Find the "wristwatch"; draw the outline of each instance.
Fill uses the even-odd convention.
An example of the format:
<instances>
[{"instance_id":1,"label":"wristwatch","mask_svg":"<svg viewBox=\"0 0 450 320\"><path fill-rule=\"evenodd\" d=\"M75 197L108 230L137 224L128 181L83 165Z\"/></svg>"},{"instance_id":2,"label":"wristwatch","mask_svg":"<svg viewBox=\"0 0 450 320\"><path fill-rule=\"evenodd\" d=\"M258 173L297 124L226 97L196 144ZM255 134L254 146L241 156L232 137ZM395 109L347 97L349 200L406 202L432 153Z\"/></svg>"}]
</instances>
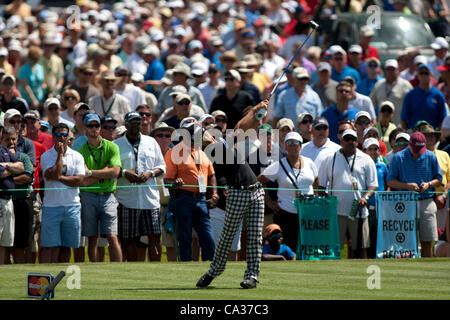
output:
<instances>
[{"instance_id":1,"label":"wristwatch","mask_svg":"<svg viewBox=\"0 0 450 320\"><path fill-rule=\"evenodd\" d=\"M10 168L10 163L8 162L6 162L5 167L5 168L8 172Z\"/></svg>"},{"instance_id":2,"label":"wristwatch","mask_svg":"<svg viewBox=\"0 0 450 320\"><path fill-rule=\"evenodd\" d=\"M369 194L365 194L363 198L367 201L371 198L367 195Z\"/></svg>"},{"instance_id":3,"label":"wristwatch","mask_svg":"<svg viewBox=\"0 0 450 320\"><path fill-rule=\"evenodd\" d=\"M155 173L152 169L150 172L150 177L155 177Z\"/></svg>"},{"instance_id":4,"label":"wristwatch","mask_svg":"<svg viewBox=\"0 0 450 320\"><path fill-rule=\"evenodd\" d=\"M92 170L88 170L87 175L89 177L93 176L92 175Z\"/></svg>"}]
</instances>

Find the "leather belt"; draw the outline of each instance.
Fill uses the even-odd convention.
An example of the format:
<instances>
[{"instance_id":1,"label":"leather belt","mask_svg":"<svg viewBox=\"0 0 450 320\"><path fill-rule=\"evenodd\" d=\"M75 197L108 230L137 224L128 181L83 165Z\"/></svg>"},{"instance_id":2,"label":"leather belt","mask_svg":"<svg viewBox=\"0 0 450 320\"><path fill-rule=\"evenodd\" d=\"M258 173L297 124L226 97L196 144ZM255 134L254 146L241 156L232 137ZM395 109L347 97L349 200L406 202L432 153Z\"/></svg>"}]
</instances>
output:
<instances>
[{"instance_id":1,"label":"leather belt","mask_svg":"<svg viewBox=\"0 0 450 320\"><path fill-rule=\"evenodd\" d=\"M262 188L262 184L259 182L256 183L252 185L246 186L231 186L230 189L239 190L254 191L260 188Z\"/></svg>"},{"instance_id":2,"label":"leather belt","mask_svg":"<svg viewBox=\"0 0 450 320\"><path fill-rule=\"evenodd\" d=\"M201 198L206 196L206 193L194 192L188 190L182 189L178 189L178 191L184 194L186 194L192 197L197 198Z\"/></svg>"}]
</instances>

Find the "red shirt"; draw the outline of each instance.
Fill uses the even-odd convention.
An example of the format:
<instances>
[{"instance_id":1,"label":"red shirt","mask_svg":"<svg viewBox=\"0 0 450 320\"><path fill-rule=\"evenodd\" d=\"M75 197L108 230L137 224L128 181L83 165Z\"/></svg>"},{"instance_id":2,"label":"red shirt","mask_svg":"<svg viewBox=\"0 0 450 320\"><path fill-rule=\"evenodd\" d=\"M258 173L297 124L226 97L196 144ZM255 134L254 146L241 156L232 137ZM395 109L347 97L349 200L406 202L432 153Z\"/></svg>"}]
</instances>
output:
<instances>
[{"instance_id":1,"label":"red shirt","mask_svg":"<svg viewBox=\"0 0 450 320\"><path fill-rule=\"evenodd\" d=\"M39 177L42 173L41 165L40 163L40 159L41 155L47 151L46 147L42 144L36 141L33 141L34 147L35 147L36 161L36 168L34 172L34 178L33 189L37 190L40 186L40 181Z\"/></svg>"},{"instance_id":2,"label":"red shirt","mask_svg":"<svg viewBox=\"0 0 450 320\"><path fill-rule=\"evenodd\" d=\"M37 142L38 142L43 145L47 149L45 150L50 150L54 145L54 141L52 135L40 131L38 137Z\"/></svg>"},{"instance_id":3,"label":"red shirt","mask_svg":"<svg viewBox=\"0 0 450 320\"><path fill-rule=\"evenodd\" d=\"M369 46L367 51L363 49L362 56L362 61L364 61L368 59L369 58L374 57L378 59L379 61L379 56L378 51L375 47Z\"/></svg>"},{"instance_id":4,"label":"red shirt","mask_svg":"<svg viewBox=\"0 0 450 320\"><path fill-rule=\"evenodd\" d=\"M414 88L418 86L419 85L419 81L417 77L417 76L416 74L415 78L409 81ZM430 79L432 83L432 85L436 87L438 83L438 81L432 77L430 78L432 79Z\"/></svg>"}]
</instances>

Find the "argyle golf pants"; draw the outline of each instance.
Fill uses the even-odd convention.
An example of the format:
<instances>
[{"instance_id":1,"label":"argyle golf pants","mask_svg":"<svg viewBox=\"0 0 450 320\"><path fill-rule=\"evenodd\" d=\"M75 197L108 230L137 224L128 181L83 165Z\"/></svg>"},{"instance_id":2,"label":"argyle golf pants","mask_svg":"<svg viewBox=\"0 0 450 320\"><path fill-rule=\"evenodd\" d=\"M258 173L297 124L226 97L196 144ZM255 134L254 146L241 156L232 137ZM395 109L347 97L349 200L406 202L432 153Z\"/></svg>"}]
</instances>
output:
<instances>
[{"instance_id":1,"label":"argyle golf pants","mask_svg":"<svg viewBox=\"0 0 450 320\"><path fill-rule=\"evenodd\" d=\"M262 231L264 219L264 188L259 188L253 191L230 189L226 201L226 211L223 229L215 250L214 258L209 269L208 274L213 277L217 277L224 271L232 242L242 220L246 219L248 228L247 233L247 268L244 275L244 280L252 277L258 279L262 250Z\"/></svg>"}]
</instances>

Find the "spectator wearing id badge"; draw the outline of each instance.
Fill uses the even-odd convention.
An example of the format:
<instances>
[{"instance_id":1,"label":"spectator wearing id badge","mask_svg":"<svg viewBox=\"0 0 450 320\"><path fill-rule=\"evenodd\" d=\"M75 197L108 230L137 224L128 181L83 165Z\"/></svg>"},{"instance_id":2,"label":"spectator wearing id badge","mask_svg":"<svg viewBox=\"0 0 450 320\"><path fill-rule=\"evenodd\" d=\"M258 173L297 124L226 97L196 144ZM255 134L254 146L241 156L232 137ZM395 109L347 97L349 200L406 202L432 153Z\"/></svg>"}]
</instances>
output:
<instances>
[{"instance_id":1,"label":"spectator wearing id badge","mask_svg":"<svg viewBox=\"0 0 450 320\"><path fill-rule=\"evenodd\" d=\"M79 150L84 159L87 169L86 175L83 180L82 186L88 188L80 192L80 196L82 205L82 235L88 237L88 254L90 262L98 262L98 240L99 234L108 240L110 258L111 262L122 262L122 254L117 235L117 209L118 203L113 193L116 191L116 179L119 175L121 165L119 149L117 145L112 142L105 139L100 135L101 127L101 121L99 116L94 113L85 114L84 121L86 135L88 140Z\"/></svg>"},{"instance_id":2,"label":"spectator wearing id badge","mask_svg":"<svg viewBox=\"0 0 450 320\"><path fill-rule=\"evenodd\" d=\"M192 261L192 251L191 247L192 239L192 227L197 232L201 249L203 261L214 260L215 244L210 219L209 208L215 208L219 197L217 193L215 172L212 163L206 155L201 149L194 149L194 129L202 130L201 127L193 122L187 122L181 126L189 132L177 146L167 152L164 159L167 167L167 172L164 180L165 184L172 184L172 189L175 190L175 211L180 258L181 261ZM206 185L211 186L212 195L210 199L206 198L207 192ZM190 141L185 141L185 137L190 135ZM189 185L190 187L185 187L182 185ZM199 186L197 187L191 187L193 185Z\"/></svg>"},{"instance_id":3,"label":"spectator wearing id badge","mask_svg":"<svg viewBox=\"0 0 450 320\"><path fill-rule=\"evenodd\" d=\"M375 164L371 157L357 148L357 132L351 129L347 129L342 133L341 144L342 148L324 159L319 170L319 178L320 184L319 189L325 190L328 186L329 194L337 197L338 201L337 209L341 249L344 247L344 240L347 230L349 231L352 247L354 251L359 249L360 253L359 258L367 258L366 248L370 245L368 222L368 211L367 204L369 199L378 186L377 173ZM353 213L357 214L357 219L349 214L352 212L352 204L355 209ZM322 191L320 194L325 195Z\"/></svg>"},{"instance_id":4,"label":"spectator wearing id badge","mask_svg":"<svg viewBox=\"0 0 450 320\"><path fill-rule=\"evenodd\" d=\"M137 112L130 112L125 115L124 122L127 130L125 135L115 141L119 148L122 167L122 173L118 181L118 186L130 186L134 184L137 188L119 188L116 193L119 204L118 212L119 220L119 234L127 261L138 261L138 241L141 236L147 236L149 261L161 261L161 231L160 198L156 177L164 176L166 168L160 146L154 138L140 133L141 123L141 115Z\"/></svg>"},{"instance_id":5,"label":"spectator wearing id badge","mask_svg":"<svg viewBox=\"0 0 450 320\"><path fill-rule=\"evenodd\" d=\"M319 184L317 167L311 159L300 155L302 147L303 140L300 134L296 132L290 132L285 136L285 141L287 156L269 166L258 176L258 180L264 185L270 182L277 182L279 186L277 202L270 199L266 192L266 200L267 204L274 212L273 222L279 225L283 231L284 243L289 246L292 251L297 252L299 225L298 214L294 204L294 201L299 192L304 195L312 195ZM295 191L292 189L299 189Z\"/></svg>"}]
</instances>

